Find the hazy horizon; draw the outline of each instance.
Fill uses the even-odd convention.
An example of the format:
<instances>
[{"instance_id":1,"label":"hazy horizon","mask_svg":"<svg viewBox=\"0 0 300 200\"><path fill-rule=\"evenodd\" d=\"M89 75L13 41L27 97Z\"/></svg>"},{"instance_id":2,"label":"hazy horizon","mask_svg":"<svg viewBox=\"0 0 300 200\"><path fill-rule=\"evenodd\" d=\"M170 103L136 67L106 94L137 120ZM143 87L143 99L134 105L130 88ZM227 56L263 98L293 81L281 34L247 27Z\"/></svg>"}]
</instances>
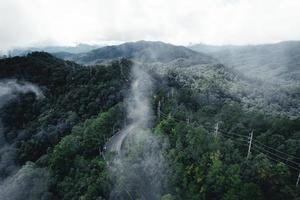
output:
<instances>
[{"instance_id":1,"label":"hazy horizon","mask_svg":"<svg viewBox=\"0 0 300 200\"><path fill-rule=\"evenodd\" d=\"M81 42L73 44L66 45L60 44L40 44L24 46L17 46L10 49L6 51L0 52L0 56L1 54L2 53L7 54L11 51L18 50L27 50L37 48L35 49L52 48L76 48L82 46L88 46L98 48L103 48L101 47L120 45L133 42L133 43L142 41L149 42L161 42L177 46L193 47L191 46L196 45L201 45L215 47L219 47L234 46L238 47L239 46L250 46L265 45L269 45L282 43L289 42L300 42L300 40L287 40L272 42L266 43L262 43L242 44L211 44L203 42L195 43L189 43L184 45L178 44L157 40L137 40L135 41L126 41L110 43L105 44L99 43L87 43Z\"/></svg>"},{"instance_id":2,"label":"hazy horizon","mask_svg":"<svg viewBox=\"0 0 300 200\"><path fill-rule=\"evenodd\" d=\"M185 45L200 43L215 45L242 45L272 43L300 39L300 15L298 11L300 7L300 1L294 0L221 0L212 1L206 0L184 2L179 0L171 1L140 1L118 0L106 1L90 0L86 1L76 0L45 0L41 1L31 0L26 1L16 0L2 0L0 4L0 53L15 48L38 46L73 46L80 43L105 45L109 45L142 40L161 41L178 45Z\"/></svg>"}]
</instances>

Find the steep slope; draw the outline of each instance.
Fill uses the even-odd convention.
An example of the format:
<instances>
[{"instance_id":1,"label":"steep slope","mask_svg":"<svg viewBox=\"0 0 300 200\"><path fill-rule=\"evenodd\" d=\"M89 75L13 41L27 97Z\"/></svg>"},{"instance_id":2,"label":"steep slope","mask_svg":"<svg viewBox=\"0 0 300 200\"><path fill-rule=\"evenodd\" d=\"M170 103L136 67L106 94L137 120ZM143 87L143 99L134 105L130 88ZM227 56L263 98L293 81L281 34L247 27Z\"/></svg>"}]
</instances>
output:
<instances>
[{"instance_id":1,"label":"steep slope","mask_svg":"<svg viewBox=\"0 0 300 200\"><path fill-rule=\"evenodd\" d=\"M92 64L104 62L108 60L120 58L134 59L134 60L147 63L152 63L156 62L163 63L167 63L178 60L184 60L190 63L205 64L217 62L212 58L204 54L196 52L185 47L181 46L177 46L160 42L156 42L140 41L136 42L125 43L120 45L110 46L103 47L89 52L75 55L62 55L56 54L56 56L82 64Z\"/></svg>"},{"instance_id":2,"label":"steep slope","mask_svg":"<svg viewBox=\"0 0 300 200\"><path fill-rule=\"evenodd\" d=\"M300 42L294 41L296 42L291 41L289 42L284 42L273 44L258 45L244 46L216 46L204 45L202 44L190 46L191 49L204 53L208 54L219 60L222 63L228 66L238 70L242 72L246 75L250 77L257 78L266 81L289 81L300 80Z\"/></svg>"},{"instance_id":3,"label":"steep slope","mask_svg":"<svg viewBox=\"0 0 300 200\"><path fill-rule=\"evenodd\" d=\"M52 170L56 172L61 182L68 176L67 171L69 166L74 165L67 161L73 159L75 154L66 155L66 150L59 156L52 157L52 165L49 160L49 156L56 145L65 137L70 134L73 127L89 119L85 124L90 124L99 114L104 113L111 108L113 114L104 114L102 118L93 124L101 125L101 129L91 134L91 130L76 136L76 140L80 138L80 143L87 146L67 144L71 151L78 150L75 157L88 160L84 166L89 171L94 171L92 175L95 189L99 186L99 182L94 181L107 176L103 169L105 165L99 154L99 148L103 146L106 138L110 137L114 128L120 128L122 123L115 119L122 118L122 108L121 103L126 93L131 62L127 60L116 61L110 65L85 67L68 61L61 60L47 53L34 52L23 57L15 57L0 60L0 193L1 199L62 199L65 194L59 186L53 185L54 192L48 192L51 177L48 171ZM85 192L92 187L90 183L83 187L82 181L77 181L79 187L72 187L76 191L80 189ZM93 190L93 199L103 195L107 199L105 191ZM39 98L35 93L42 93L43 98ZM109 181L101 181L109 186ZM89 175L85 172L80 173L84 176ZM53 165L56 161L61 164ZM33 198L31 194L38 197Z\"/></svg>"},{"instance_id":4,"label":"steep slope","mask_svg":"<svg viewBox=\"0 0 300 200\"><path fill-rule=\"evenodd\" d=\"M23 57L17 57L0 60L0 79L14 79L14 83L24 86L24 82L38 86L45 98L37 99L32 92L18 94L16 90L12 92L17 98L0 109L0 127L7 142L14 150L13 155L5 148L1 152L7 156L0 156L0 168L14 157L21 170L9 179L5 185L0 184L0 195L8 200L15 193L21 196L17 199L27 198L26 192L31 191L43 195L42 199L88 199L92 200L111 199L113 193L127 198L129 193L131 199L144 199L144 194L158 195L157 199L223 199L223 197L245 199L299 199L299 191L295 187L298 165L298 160L288 155L300 156L300 134L299 112L295 112L297 116L293 120L289 116L269 115L265 110L275 101L276 107L281 107L281 101L289 108L293 107L287 96L278 96L279 102L264 95L259 85L251 85L249 81L224 65L198 64L183 67L179 62L173 61L165 63L148 63L134 66L144 67L152 83L145 88L141 88L147 79L139 73L135 75L131 73L133 63L125 59L119 60L107 65L82 66L69 61L60 60L46 53L36 52ZM126 180L117 173L108 173L110 163L109 156L101 156L109 138L123 128L130 127L135 120L139 124L150 123L152 135L160 140L157 144L147 138L149 144L164 148L162 156L167 159L166 173L160 173L169 177L159 185L155 176L148 176L153 182L137 173L137 169L146 170L156 174L158 167L164 167L156 155L153 160L146 156L157 152L147 148L141 151L146 145L137 145L138 148L128 149L136 157L126 157L121 173L126 175ZM251 155L247 160L248 136L253 129L254 134ZM136 119L126 119L126 112L132 106L133 113ZM129 85L144 92L131 96ZM159 187L161 193L153 192L144 186ZM147 110L135 106L144 106L149 102L149 115ZM130 164L133 158L145 165ZM126 98L133 98L135 103L130 106ZM7 176L6 171L0 171L0 177ZM288 154L278 154L281 158L276 157L277 150ZM114 184L114 176L117 176L119 185ZM31 189L32 184L40 187ZM266 147L272 147L272 153ZM142 126L142 132L147 127ZM140 78L137 83L135 77Z\"/></svg>"}]
</instances>

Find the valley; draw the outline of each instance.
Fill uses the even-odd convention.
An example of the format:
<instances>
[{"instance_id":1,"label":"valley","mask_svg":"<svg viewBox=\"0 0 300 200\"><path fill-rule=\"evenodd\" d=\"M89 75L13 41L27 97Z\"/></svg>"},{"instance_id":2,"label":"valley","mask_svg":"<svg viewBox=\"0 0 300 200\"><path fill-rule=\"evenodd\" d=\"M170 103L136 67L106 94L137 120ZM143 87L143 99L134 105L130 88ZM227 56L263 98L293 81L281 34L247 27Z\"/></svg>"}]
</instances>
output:
<instances>
[{"instance_id":1,"label":"valley","mask_svg":"<svg viewBox=\"0 0 300 200\"><path fill-rule=\"evenodd\" d=\"M300 108L298 48L295 42L278 44L281 50L271 47L273 51L264 49L270 47L202 47L197 46L187 47L158 42L139 41L97 48L84 52L31 52L25 55L0 59L0 68L1 88L0 95L1 143L12 151L0 148L0 196L7 200L14 194L14 199L79 199L83 200L118 199L168 200L185 199L299 199L300 191L296 184L300 169ZM283 54L283 47L289 50ZM269 52L262 55L261 51ZM8 166L6 161L12 161ZM286 57L279 58L279 54Z\"/></svg>"}]
</instances>

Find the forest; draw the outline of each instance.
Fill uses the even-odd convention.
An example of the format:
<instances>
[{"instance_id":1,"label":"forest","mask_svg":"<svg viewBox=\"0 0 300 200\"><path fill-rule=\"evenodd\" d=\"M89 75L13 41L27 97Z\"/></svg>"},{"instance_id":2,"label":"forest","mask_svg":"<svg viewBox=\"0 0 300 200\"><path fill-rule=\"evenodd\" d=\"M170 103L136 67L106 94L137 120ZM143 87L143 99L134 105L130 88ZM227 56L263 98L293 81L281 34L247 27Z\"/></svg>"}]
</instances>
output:
<instances>
[{"instance_id":1,"label":"forest","mask_svg":"<svg viewBox=\"0 0 300 200\"><path fill-rule=\"evenodd\" d=\"M154 199L165 200L188 200L211 199L236 200L243 199L267 200L300 199L300 186L295 187L300 170L300 118L296 111L289 115L293 109L298 109L296 92L288 94L285 99L276 104L276 113L271 100L255 98L248 93L250 87L245 79L240 78L221 64L199 65L202 76L197 77L192 66L182 69L168 66L161 72L154 66L144 65L144 69L152 78L153 86L149 100L152 112L151 132L163 147L160 152L166 161L165 174L159 193ZM108 64L85 66L59 59L47 53L34 52L25 56L0 59L0 75L1 83L11 83L12 90L19 85L23 86L29 83L40 89L42 95L39 99L33 91L25 92L13 92L8 102L4 102L0 93L1 144L0 155L0 194L3 200L18 199L69 200L73 199L88 200L110 199L115 183L115 177L110 171L107 159L102 155L108 140L131 121L126 118L127 106L126 101L134 78L131 72L135 61L126 58L114 60ZM122 183L126 190L119 187L117 193L124 199L146 199L136 188L136 182L128 180Z\"/></svg>"}]
</instances>

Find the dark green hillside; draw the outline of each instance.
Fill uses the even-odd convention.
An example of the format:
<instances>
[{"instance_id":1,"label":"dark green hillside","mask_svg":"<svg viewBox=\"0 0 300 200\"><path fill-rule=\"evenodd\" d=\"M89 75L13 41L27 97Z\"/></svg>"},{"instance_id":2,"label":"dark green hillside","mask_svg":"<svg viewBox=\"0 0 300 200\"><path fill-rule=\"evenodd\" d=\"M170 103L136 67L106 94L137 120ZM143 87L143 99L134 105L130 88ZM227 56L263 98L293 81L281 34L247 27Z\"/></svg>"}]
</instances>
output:
<instances>
[{"instance_id":1,"label":"dark green hillside","mask_svg":"<svg viewBox=\"0 0 300 200\"><path fill-rule=\"evenodd\" d=\"M15 145L18 149L18 164L21 165L28 161L35 161L39 166L43 166L56 171L54 166L51 162L55 162L59 158L54 158L48 161L49 155L61 140L66 141L74 126L79 123L78 127L85 126L92 131L94 125L98 126L102 123L107 123L107 130L101 127L101 132L99 132L93 137L87 133L82 135L83 145L87 145L92 147L82 146L86 150L85 154L82 148L80 152L89 157L81 157L87 159L93 159L99 154L99 149L105 140L113 133L112 128L120 128L120 123L107 118L109 116L105 112L114 107L114 110L119 110L116 114L112 111L113 116L117 114L121 121L123 110L119 103L122 102L127 90L131 62L127 60L116 61L109 66L103 66L83 67L71 62L66 62L56 58L46 53L40 53L36 52L24 57L17 57L0 60L0 76L2 80L14 79L21 83L28 82L35 84L41 89L45 97L38 101L32 93L20 94L18 98L14 99L3 107L0 113L5 132L6 141ZM58 198L61 194L60 186L58 181L63 181L66 174L60 173L56 180L55 174L53 174L54 182L53 189L49 188L52 192L54 199ZM85 166L90 168L99 167L101 174L104 166L100 158L90 162ZM96 196L104 194L107 189L103 188L98 191L93 191L94 196L87 199L95 199ZM73 159L67 155L67 157L63 157L62 165L67 166L66 159ZM83 177L90 176L83 171ZM63 146L65 151L70 147ZM96 119L98 115L103 118ZM103 184L109 184L109 182L103 182ZM66 167L61 166L61 170ZM98 123L99 120L104 122ZM103 175L99 174L99 178Z\"/></svg>"},{"instance_id":2,"label":"dark green hillside","mask_svg":"<svg viewBox=\"0 0 300 200\"><path fill-rule=\"evenodd\" d=\"M32 53L25 57L18 57L6 59L0 61L0 75L2 79L15 79L21 82L30 82L35 84L41 88L45 98L41 100L37 101L32 94L23 94L4 107L1 112L2 120L6 129L6 134L11 138L17 138L20 130L24 128L26 141L17 144L21 147L20 161L24 162L29 160L34 161L47 152L47 147L51 147L57 143L63 136L69 134L73 125L107 110L123 100L128 83L128 79L130 67L130 62L125 60L114 63L109 67L98 66L86 68L73 63L60 60L46 53Z\"/></svg>"},{"instance_id":3,"label":"dark green hillside","mask_svg":"<svg viewBox=\"0 0 300 200\"><path fill-rule=\"evenodd\" d=\"M300 199L300 187L295 187L299 171L300 155L300 115L291 116L284 112L280 114L270 112L271 100L263 99L262 109L256 107L244 88L247 81L222 65L197 65L184 68L168 66L164 72L157 73L158 67L151 68L150 73L153 79L153 92L149 99L154 115L151 129L155 137L165 139L163 155L167 161L167 177L163 184L161 200L184 200L215 199L231 200L248 199L274 200L291 199ZM108 139L126 125L126 98L129 94L129 86L134 79L130 73L134 62L124 59L115 61L108 65L84 66L71 62L58 59L46 53L35 52L24 57L15 57L0 60L0 78L4 80L13 79L22 84L29 82L39 87L45 96L43 99L37 99L33 93L21 93L0 109L0 115L6 144L14 149L16 166L24 166L33 165L48 172L44 181L50 184L42 199L53 200L69 200L73 199L88 200L109 199L114 185L113 178L109 172L108 164L101 154ZM118 193L134 194L134 198L129 195L126 199L143 199L143 195L135 191L128 191L124 189ZM253 131L251 154L247 158L249 143L249 134ZM122 188L134 188L135 183L126 183ZM0 170L0 178L8 176L8 172ZM287 105L296 107L295 103ZM5 160L0 155L0 161Z\"/></svg>"},{"instance_id":4,"label":"dark green hillside","mask_svg":"<svg viewBox=\"0 0 300 200\"><path fill-rule=\"evenodd\" d=\"M184 82L177 82L179 74L174 73L169 77L168 86L174 89L172 96L169 88L164 89L156 100L161 106L160 118L155 129L158 134L167 135L170 141L170 147L167 151L170 161L170 182L173 189L172 193L175 199L294 199L299 196L299 191L295 190L295 185L299 171L296 163L300 163L300 118L292 119L285 117L267 116L258 110L245 110L239 100L226 95L223 84L215 84L205 95L197 92ZM254 140L251 157L247 158L249 135L252 130L254 134ZM218 123L218 131L215 130ZM292 154L298 158L291 157Z\"/></svg>"}]
</instances>

